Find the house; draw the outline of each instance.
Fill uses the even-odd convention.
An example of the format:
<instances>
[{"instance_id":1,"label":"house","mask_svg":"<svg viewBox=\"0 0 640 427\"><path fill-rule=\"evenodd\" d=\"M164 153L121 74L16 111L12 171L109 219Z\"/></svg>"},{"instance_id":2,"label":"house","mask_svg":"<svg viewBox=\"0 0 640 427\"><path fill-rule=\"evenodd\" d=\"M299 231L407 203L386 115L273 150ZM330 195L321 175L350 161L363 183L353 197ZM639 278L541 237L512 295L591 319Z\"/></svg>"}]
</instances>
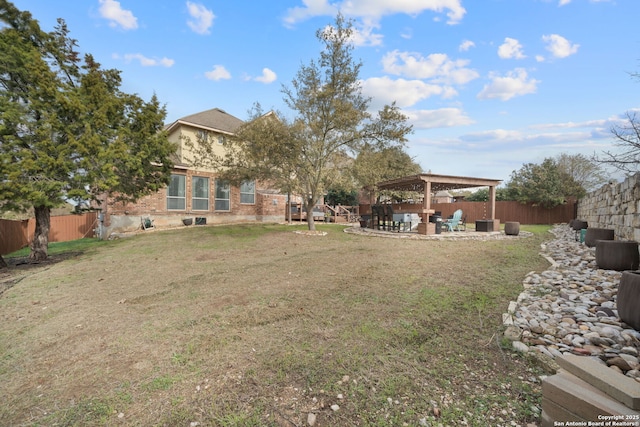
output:
<instances>
[{"instance_id":1,"label":"house","mask_svg":"<svg viewBox=\"0 0 640 427\"><path fill-rule=\"evenodd\" d=\"M455 200L452 194L445 190L442 190L435 193L432 200L433 203L453 203Z\"/></svg>"},{"instance_id":2,"label":"house","mask_svg":"<svg viewBox=\"0 0 640 427\"><path fill-rule=\"evenodd\" d=\"M284 219L286 196L259 182L251 181L243 183L237 187L219 179L215 171L204 167L193 167L190 161L193 157L192 151L186 141L190 140L194 145L203 141L210 144L210 150L217 155L223 155L225 138L231 137L244 122L218 107L181 118L165 127L169 140L176 145L174 166L169 185L156 193L143 197L135 203L114 202L110 200L103 204L102 227L102 236L107 237L114 233L130 231L140 229L143 219L150 218L156 227L183 226L183 219L191 219L194 224L206 224L259 221L266 222L278 222Z\"/></svg>"}]
</instances>

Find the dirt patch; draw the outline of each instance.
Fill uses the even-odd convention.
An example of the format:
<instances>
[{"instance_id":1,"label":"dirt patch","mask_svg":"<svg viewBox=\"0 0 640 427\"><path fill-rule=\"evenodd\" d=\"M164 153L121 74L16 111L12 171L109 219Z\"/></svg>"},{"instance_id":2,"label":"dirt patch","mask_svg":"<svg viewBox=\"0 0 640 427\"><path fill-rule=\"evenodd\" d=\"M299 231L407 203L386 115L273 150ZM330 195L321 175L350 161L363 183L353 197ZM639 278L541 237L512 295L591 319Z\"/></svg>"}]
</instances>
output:
<instances>
[{"instance_id":1,"label":"dirt patch","mask_svg":"<svg viewBox=\"0 0 640 427\"><path fill-rule=\"evenodd\" d=\"M464 418L472 425L488 417L521 423L534 419L539 386L529 363L503 351L496 339L501 329L501 315L510 300L517 297L525 273L547 265L537 254L541 238L500 241L422 241L370 238L342 233L340 226L323 226L324 238L294 233L290 226L203 227L149 234L105 244L88 255L76 254L36 265L14 265L0 278L6 289L0 296L0 401L0 424L92 425L304 425L312 412L318 425L369 425L383 418L394 424L416 425L423 419L451 425Z\"/></svg>"}]
</instances>

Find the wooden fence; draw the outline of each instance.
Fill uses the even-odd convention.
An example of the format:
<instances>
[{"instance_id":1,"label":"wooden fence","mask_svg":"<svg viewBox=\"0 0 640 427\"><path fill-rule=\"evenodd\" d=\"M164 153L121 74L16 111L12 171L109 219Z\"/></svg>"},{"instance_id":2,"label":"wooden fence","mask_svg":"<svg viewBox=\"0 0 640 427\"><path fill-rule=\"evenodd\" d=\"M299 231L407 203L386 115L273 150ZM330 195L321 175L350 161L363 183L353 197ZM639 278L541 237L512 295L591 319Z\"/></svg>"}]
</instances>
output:
<instances>
[{"instance_id":1,"label":"wooden fence","mask_svg":"<svg viewBox=\"0 0 640 427\"><path fill-rule=\"evenodd\" d=\"M514 201L498 201L496 204L496 211L495 218L500 220L501 224L508 221L515 221L521 224L546 224L567 223L576 217L576 202L571 202L549 209L529 204L524 204ZM462 209L464 215L468 223L473 223L477 220L488 218L488 213L490 206L489 202L456 202L454 203L446 203L432 204L431 208L442 213L442 217L446 218L458 209Z\"/></svg>"},{"instance_id":2,"label":"wooden fence","mask_svg":"<svg viewBox=\"0 0 640 427\"><path fill-rule=\"evenodd\" d=\"M93 231L97 226L97 220L98 216L97 212L90 212L79 215L74 215L52 216L51 220L49 236L49 242L61 242L74 240L86 237L93 237ZM35 218L31 218L27 220L17 221L0 219L0 255L5 255L28 246L33 237L35 229Z\"/></svg>"},{"instance_id":3,"label":"wooden fence","mask_svg":"<svg viewBox=\"0 0 640 427\"><path fill-rule=\"evenodd\" d=\"M546 224L567 223L572 219L576 218L576 202L569 202L551 209L547 209L539 206L534 206L530 204L523 204L513 201L498 201L496 204L496 211L495 218L500 220L501 224L508 221L514 221L524 224ZM437 203L431 204L431 209L437 212L441 212L442 217L446 218L452 215L456 210L461 209L463 212L463 216L468 224L473 224L476 220L487 219L490 206L489 202L465 202L446 203ZM397 212L418 212L422 209L421 205L401 203L392 205ZM360 205L360 213L365 214L370 213L370 205Z\"/></svg>"}]
</instances>

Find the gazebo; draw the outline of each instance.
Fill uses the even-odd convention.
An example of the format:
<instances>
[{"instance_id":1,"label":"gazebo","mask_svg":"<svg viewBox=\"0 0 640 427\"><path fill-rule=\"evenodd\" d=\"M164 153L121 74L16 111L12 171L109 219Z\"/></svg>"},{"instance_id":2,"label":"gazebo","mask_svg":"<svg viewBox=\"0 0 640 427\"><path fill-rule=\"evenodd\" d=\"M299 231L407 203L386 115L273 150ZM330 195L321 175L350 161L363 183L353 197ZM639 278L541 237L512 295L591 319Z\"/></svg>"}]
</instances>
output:
<instances>
[{"instance_id":1,"label":"gazebo","mask_svg":"<svg viewBox=\"0 0 640 427\"><path fill-rule=\"evenodd\" d=\"M496 187L503 181L492 179L431 174L418 174L381 182L377 184L378 190L390 190L420 192L424 194L423 203L419 213L423 221L418 228L418 232L422 234L435 234L435 224L429 223L429 217L436 212L431 209L431 194L439 191L483 187L489 187L489 195L490 201L487 221L489 222L488 231L499 231L500 227L499 219L495 219L495 205Z\"/></svg>"}]
</instances>

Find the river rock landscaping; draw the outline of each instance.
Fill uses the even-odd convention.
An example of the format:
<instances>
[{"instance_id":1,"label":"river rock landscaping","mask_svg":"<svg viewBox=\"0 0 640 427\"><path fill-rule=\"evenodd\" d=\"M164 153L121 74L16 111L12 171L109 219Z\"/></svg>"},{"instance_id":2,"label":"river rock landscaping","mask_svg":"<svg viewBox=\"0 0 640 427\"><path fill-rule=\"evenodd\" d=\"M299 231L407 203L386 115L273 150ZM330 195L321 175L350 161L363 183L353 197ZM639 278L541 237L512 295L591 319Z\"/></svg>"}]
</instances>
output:
<instances>
[{"instance_id":1,"label":"river rock landscaping","mask_svg":"<svg viewBox=\"0 0 640 427\"><path fill-rule=\"evenodd\" d=\"M541 273L530 272L523 281L524 289L516 301L512 301L502 319L506 327L505 336L510 339L515 350L523 352L538 352L552 359L565 354L574 354L595 357L613 369L635 379L640 383L640 365L638 357L640 348L640 332L627 325L619 319L616 304L617 291L622 272L599 269L595 261L595 249L575 240L575 231L566 225L557 225L551 231L556 238L542 245L542 254L553 264L549 269Z\"/></svg>"}]
</instances>

